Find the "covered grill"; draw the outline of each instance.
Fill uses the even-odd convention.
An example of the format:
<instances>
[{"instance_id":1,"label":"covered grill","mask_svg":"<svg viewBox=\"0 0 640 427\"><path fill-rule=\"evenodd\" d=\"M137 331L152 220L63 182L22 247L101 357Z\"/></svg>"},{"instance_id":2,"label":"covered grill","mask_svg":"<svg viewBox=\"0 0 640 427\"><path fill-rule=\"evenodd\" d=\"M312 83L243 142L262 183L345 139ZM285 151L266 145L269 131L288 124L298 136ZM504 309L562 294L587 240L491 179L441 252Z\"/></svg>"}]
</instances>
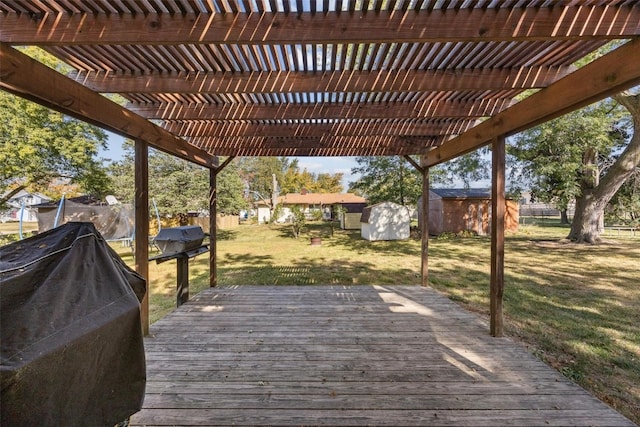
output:
<instances>
[{"instance_id":1,"label":"covered grill","mask_svg":"<svg viewBox=\"0 0 640 427\"><path fill-rule=\"evenodd\" d=\"M160 263L174 259L177 261L177 307L189 299L189 285L188 262L189 259L208 251L208 245L202 245L205 235L201 227L197 226L182 226L180 227L166 228L161 230L153 240L154 245L158 247L162 254L149 259Z\"/></svg>"},{"instance_id":2,"label":"covered grill","mask_svg":"<svg viewBox=\"0 0 640 427\"><path fill-rule=\"evenodd\" d=\"M163 256L169 257L178 255L182 253L188 253L201 247L205 236L201 227L197 226L182 226L162 229L154 239L154 243L160 250Z\"/></svg>"},{"instance_id":3,"label":"covered grill","mask_svg":"<svg viewBox=\"0 0 640 427\"><path fill-rule=\"evenodd\" d=\"M140 409L144 398L146 377L145 360L140 314L140 303L146 292L146 281L129 268L109 246L91 223L71 222L25 240L0 247L0 375L1 391L0 424L4 426L115 425Z\"/></svg>"}]
</instances>

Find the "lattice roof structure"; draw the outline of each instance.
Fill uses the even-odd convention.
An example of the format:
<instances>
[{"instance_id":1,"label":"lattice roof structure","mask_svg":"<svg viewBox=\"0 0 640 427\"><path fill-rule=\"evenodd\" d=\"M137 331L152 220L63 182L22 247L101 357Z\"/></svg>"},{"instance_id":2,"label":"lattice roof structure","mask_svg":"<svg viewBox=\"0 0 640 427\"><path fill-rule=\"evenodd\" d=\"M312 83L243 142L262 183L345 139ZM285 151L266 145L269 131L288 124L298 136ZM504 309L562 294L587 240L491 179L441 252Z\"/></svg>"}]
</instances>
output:
<instances>
[{"instance_id":1,"label":"lattice roof structure","mask_svg":"<svg viewBox=\"0 0 640 427\"><path fill-rule=\"evenodd\" d=\"M425 155L429 166L489 143L495 134L507 135L639 83L640 41L629 43L577 73L575 63L610 41L632 39L640 35L640 4L635 0L219 0L5 0L0 3L0 40L2 44L1 87L134 139L141 138L160 149L207 166L212 156L277 156ZM75 69L59 84L48 69L36 71L9 46L39 45ZM103 104L94 94L117 93L128 101L123 110ZM533 92L522 103L515 100Z\"/></svg>"}]
</instances>

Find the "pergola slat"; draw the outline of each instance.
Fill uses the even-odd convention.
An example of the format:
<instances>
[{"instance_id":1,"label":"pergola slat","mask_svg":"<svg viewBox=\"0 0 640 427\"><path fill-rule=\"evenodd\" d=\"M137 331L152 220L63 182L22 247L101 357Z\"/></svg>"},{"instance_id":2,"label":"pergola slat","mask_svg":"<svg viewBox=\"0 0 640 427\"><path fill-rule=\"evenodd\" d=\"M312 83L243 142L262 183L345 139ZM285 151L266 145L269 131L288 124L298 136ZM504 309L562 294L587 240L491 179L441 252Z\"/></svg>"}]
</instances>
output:
<instances>
[{"instance_id":1,"label":"pergola slat","mask_svg":"<svg viewBox=\"0 0 640 427\"><path fill-rule=\"evenodd\" d=\"M376 121L363 121L324 123L317 124L306 122L291 124L276 124L224 122L216 122L204 121L199 123L187 122L182 124L173 122L164 128L175 135L187 135L193 143L203 138L214 137L220 140L232 140L247 137L302 137L323 136L330 137L390 135L418 136L425 135L454 135L461 134L475 124L475 120L449 120L443 123L435 122L401 122L391 123Z\"/></svg>"},{"instance_id":2,"label":"pergola slat","mask_svg":"<svg viewBox=\"0 0 640 427\"><path fill-rule=\"evenodd\" d=\"M391 92L414 91L472 91L506 89L529 89L545 87L572 71L571 67L548 67L521 67L510 69L479 69L413 70L366 72L356 71L322 72L262 72L240 73L173 73L127 74L75 73L69 77L98 92L137 93L253 93L310 92Z\"/></svg>"},{"instance_id":3,"label":"pergola slat","mask_svg":"<svg viewBox=\"0 0 640 427\"><path fill-rule=\"evenodd\" d=\"M512 99L499 98L474 101L446 101L430 100L414 102L394 102L335 104L315 104L311 105L297 104L257 104L253 105L237 104L233 105L225 104L214 105L208 104L165 104L161 105L155 104L130 103L126 108L148 119L183 120L296 120L311 119L359 119L444 118L472 118L490 116L507 107Z\"/></svg>"},{"instance_id":4,"label":"pergola slat","mask_svg":"<svg viewBox=\"0 0 640 427\"><path fill-rule=\"evenodd\" d=\"M232 140L217 138L202 139L193 142L198 146L219 156L237 155L242 156L379 156L424 154L443 141L443 137L437 136L378 136L328 137L312 137L286 138L264 137L243 138Z\"/></svg>"}]
</instances>

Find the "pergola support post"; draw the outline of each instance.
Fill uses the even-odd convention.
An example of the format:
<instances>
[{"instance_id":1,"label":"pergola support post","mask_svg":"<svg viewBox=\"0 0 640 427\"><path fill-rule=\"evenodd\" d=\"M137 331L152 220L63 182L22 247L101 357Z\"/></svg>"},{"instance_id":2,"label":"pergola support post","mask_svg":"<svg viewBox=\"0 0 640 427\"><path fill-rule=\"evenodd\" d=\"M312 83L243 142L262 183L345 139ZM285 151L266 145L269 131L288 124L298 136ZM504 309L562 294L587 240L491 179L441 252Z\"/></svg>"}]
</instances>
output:
<instances>
[{"instance_id":1,"label":"pergola support post","mask_svg":"<svg viewBox=\"0 0 640 427\"><path fill-rule=\"evenodd\" d=\"M136 140L135 145L135 193L134 200L135 222L134 247L135 271L147 281L147 286L144 298L141 303L141 313L142 331L146 337L149 333L149 296L150 292L149 273L149 234L148 161L148 145L145 141Z\"/></svg>"},{"instance_id":2,"label":"pergola support post","mask_svg":"<svg viewBox=\"0 0 640 427\"><path fill-rule=\"evenodd\" d=\"M217 199L217 174L221 172L236 156L229 156L223 163L218 166L219 162L217 156L214 160L215 166L210 168L210 192L209 196L210 212L210 241L209 250L210 278L209 276L210 287L217 287L217 269L216 265L217 253L217 222L216 224L217 209L216 205Z\"/></svg>"},{"instance_id":3,"label":"pergola support post","mask_svg":"<svg viewBox=\"0 0 640 427\"><path fill-rule=\"evenodd\" d=\"M491 266L490 299L490 334L495 337L503 337L503 303L504 281L504 253L505 219L506 202L505 195L505 136L495 137L492 143L492 178L491 217Z\"/></svg>"},{"instance_id":4,"label":"pergola support post","mask_svg":"<svg viewBox=\"0 0 640 427\"><path fill-rule=\"evenodd\" d=\"M429 169L426 165L426 156L421 156L421 163L422 183L422 193L420 226L421 238L421 284L424 288L428 286L428 256L429 234L429 192L430 182Z\"/></svg>"},{"instance_id":5,"label":"pergola support post","mask_svg":"<svg viewBox=\"0 0 640 427\"><path fill-rule=\"evenodd\" d=\"M217 172L215 168L210 168L210 187L209 200L210 220L209 235L210 233L209 256L210 272L209 281L210 287L217 287L217 270L216 266L217 250L217 226L216 221L217 211L216 207L217 197Z\"/></svg>"}]
</instances>

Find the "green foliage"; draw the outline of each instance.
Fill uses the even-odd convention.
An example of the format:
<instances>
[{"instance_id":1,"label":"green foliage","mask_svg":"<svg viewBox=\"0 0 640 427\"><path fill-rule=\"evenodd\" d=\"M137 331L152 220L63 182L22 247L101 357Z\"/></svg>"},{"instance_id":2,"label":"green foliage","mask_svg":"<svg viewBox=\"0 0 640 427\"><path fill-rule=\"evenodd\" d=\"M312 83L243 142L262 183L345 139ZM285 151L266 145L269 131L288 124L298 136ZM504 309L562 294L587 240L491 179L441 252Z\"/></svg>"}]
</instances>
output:
<instances>
[{"instance_id":1,"label":"green foliage","mask_svg":"<svg viewBox=\"0 0 640 427\"><path fill-rule=\"evenodd\" d=\"M282 204L278 204L273 210L271 221L271 222L275 222L282 216L284 212L284 208Z\"/></svg>"},{"instance_id":2,"label":"green foliage","mask_svg":"<svg viewBox=\"0 0 640 427\"><path fill-rule=\"evenodd\" d=\"M189 211L209 212L209 174L208 170L194 164L170 155L151 149L149 153L149 197L155 200L161 215L177 216L184 219ZM217 211L226 214L238 214L240 210L246 207L246 203L243 197L243 184L237 172L237 168L232 161L217 177ZM121 200L133 200L134 184L134 157L132 143L126 143L126 153L124 159L111 165L110 172L114 182L114 195Z\"/></svg>"},{"instance_id":3,"label":"green foliage","mask_svg":"<svg viewBox=\"0 0 640 427\"><path fill-rule=\"evenodd\" d=\"M350 171L354 174L359 174L360 178L356 181L350 183L349 191L366 197L369 203L373 204L385 201L391 201L403 205L416 204L422 192L422 176L406 159L401 156L391 157L357 157L355 162L359 165ZM430 168L430 183L447 183L446 174L441 167Z\"/></svg>"},{"instance_id":4,"label":"green foliage","mask_svg":"<svg viewBox=\"0 0 640 427\"><path fill-rule=\"evenodd\" d=\"M252 197L255 201L263 198L268 201L271 197L273 190L273 175L275 174L278 185L278 193L282 195L289 193L299 193L304 189L314 193L339 193L343 192L342 182L343 174L339 173L334 174L324 173L315 174L306 169L300 170L297 159L290 159L286 157L245 157L238 160L238 168L243 181L252 193Z\"/></svg>"},{"instance_id":5,"label":"green foliage","mask_svg":"<svg viewBox=\"0 0 640 427\"><path fill-rule=\"evenodd\" d=\"M292 219L292 229L294 237L298 239L305 226L306 222L305 214L302 211L299 206L295 205L291 207Z\"/></svg>"},{"instance_id":6,"label":"green foliage","mask_svg":"<svg viewBox=\"0 0 640 427\"><path fill-rule=\"evenodd\" d=\"M393 157L356 157L358 166L352 169L352 173L361 175L357 181L350 183L349 191L363 195L372 204L387 201L391 201L403 205L415 205L422 193L422 176L404 157L397 156ZM429 175L430 185L439 184L449 185L456 179L461 180L468 189L473 181L488 178L489 162L486 155L487 150L478 150L435 167L429 168ZM420 160L415 158L416 164Z\"/></svg>"},{"instance_id":7,"label":"green foliage","mask_svg":"<svg viewBox=\"0 0 640 427\"><path fill-rule=\"evenodd\" d=\"M243 198L244 184L240 176L238 166L232 161L217 175L217 208L218 212L230 215L238 215L241 211L247 207L247 201Z\"/></svg>"},{"instance_id":8,"label":"green foliage","mask_svg":"<svg viewBox=\"0 0 640 427\"><path fill-rule=\"evenodd\" d=\"M107 134L100 129L48 109L32 102L4 92L0 92L0 194L17 187L47 193L47 189L55 180L77 185L80 192L91 193L99 197L106 194L109 184L106 173L101 163L97 158L99 148L106 146Z\"/></svg>"},{"instance_id":9,"label":"green foliage","mask_svg":"<svg viewBox=\"0 0 640 427\"><path fill-rule=\"evenodd\" d=\"M610 201L605 212L605 222L609 224L622 225L640 227L640 167L636 167L635 171L627 181L623 184Z\"/></svg>"},{"instance_id":10,"label":"green foliage","mask_svg":"<svg viewBox=\"0 0 640 427\"><path fill-rule=\"evenodd\" d=\"M313 221L321 221L323 218L323 214L321 210L317 209L311 211L311 217Z\"/></svg>"},{"instance_id":11,"label":"green foliage","mask_svg":"<svg viewBox=\"0 0 640 427\"><path fill-rule=\"evenodd\" d=\"M516 165L512 177L515 181L529 185L535 200L553 204L563 211L569 204L582 194L583 185L588 185L590 189L597 183L603 163L609 159L613 152L624 145L628 136L623 120L624 110L611 101L604 101L566 115L525 131L513 138L508 149ZM589 162L591 156L595 161Z\"/></svg>"},{"instance_id":12,"label":"green foliage","mask_svg":"<svg viewBox=\"0 0 640 427\"><path fill-rule=\"evenodd\" d=\"M287 158L283 157L243 157L234 160L237 164L241 178L250 191L255 192L251 195L257 200L263 197L266 201L270 200L273 192L272 177L275 174L277 182L281 183L283 179L283 172L288 166L289 162ZM258 197L255 193L258 193Z\"/></svg>"},{"instance_id":13,"label":"green foliage","mask_svg":"<svg viewBox=\"0 0 640 427\"><path fill-rule=\"evenodd\" d=\"M455 179L462 181L464 188L469 189L472 183L478 181L486 179L490 177L490 170L491 166L489 158L489 152L488 148L481 148L470 153L458 157L445 163L440 166L443 172L446 173L446 181L451 182Z\"/></svg>"},{"instance_id":14,"label":"green foliage","mask_svg":"<svg viewBox=\"0 0 640 427\"><path fill-rule=\"evenodd\" d=\"M358 180L350 183L349 191L358 191L367 198L368 203L373 204L386 201L390 201L403 205L416 204L421 194L422 184L422 178L419 172L413 167L401 156L391 157L356 157L357 166L350 171L361 176Z\"/></svg>"},{"instance_id":15,"label":"green foliage","mask_svg":"<svg viewBox=\"0 0 640 427\"><path fill-rule=\"evenodd\" d=\"M477 237L477 233L473 231L469 230L461 230L457 232L444 232L434 238L437 240L445 241L455 239L464 239Z\"/></svg>"}]
</instances>

